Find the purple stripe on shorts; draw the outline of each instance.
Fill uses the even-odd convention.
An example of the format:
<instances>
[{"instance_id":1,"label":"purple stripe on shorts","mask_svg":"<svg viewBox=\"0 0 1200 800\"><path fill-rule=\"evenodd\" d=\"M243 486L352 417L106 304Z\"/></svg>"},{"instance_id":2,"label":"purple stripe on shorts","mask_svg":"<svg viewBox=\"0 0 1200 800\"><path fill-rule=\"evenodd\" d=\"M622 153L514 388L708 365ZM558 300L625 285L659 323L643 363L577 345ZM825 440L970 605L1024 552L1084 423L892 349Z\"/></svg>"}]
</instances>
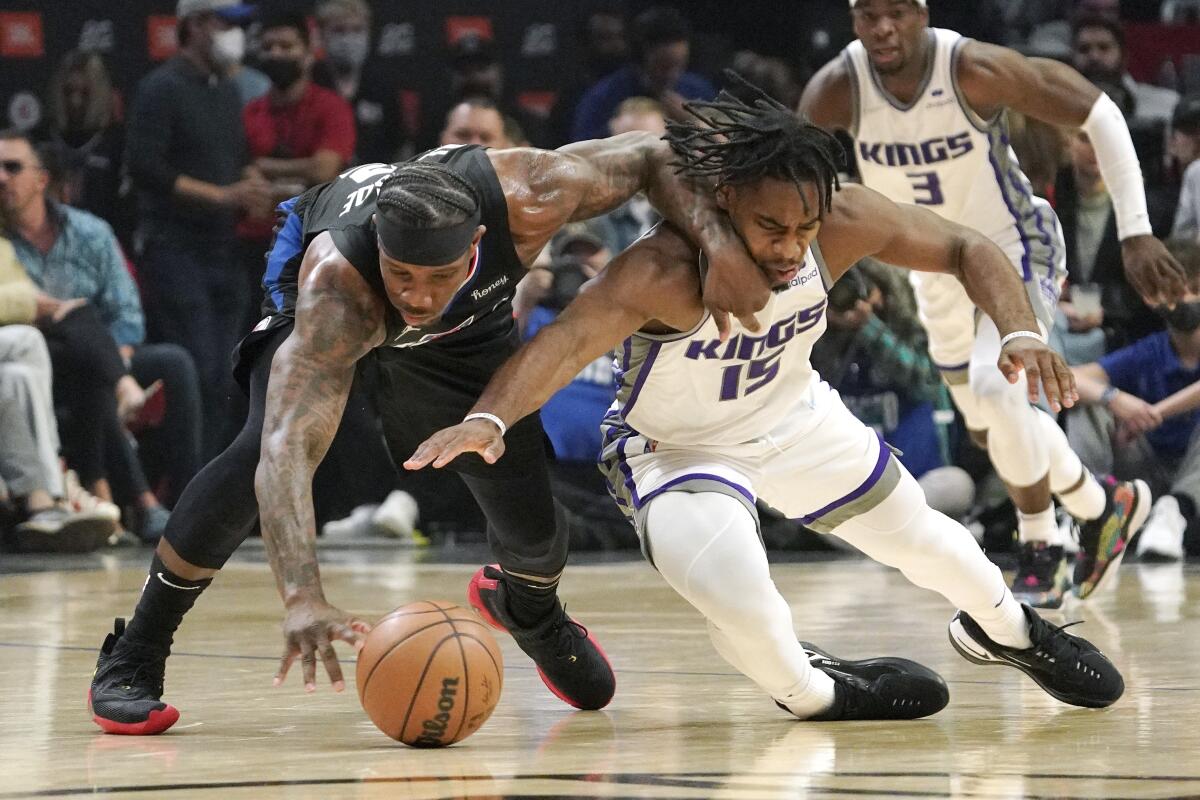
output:
<instances>
[{"instance_id":1,"label":"purple stripe on shorts","mask_svg":"<svg viewBox=\"0 0 1200 800\"><path fill-rule=\"evenodd\" d=\"M635 508L640 508L641 504L631 470L626 460L625 447L629 437L624 437L618 442L617 449L617 454L618 466L621 472L625 477L624 484L629 491Z\"/></svg>"},{"instance_id":2,"label":"purple stripe on shorts","mask_svg":"<svg viewBox=\"0 0 1200 800\"><path fill-rule=\"evenodd\" d=\"M850 493L811 514L801 517L800 521L805 524L809 524L841 507L854 501L866 494L881 479L892 452L883 439L879 437L880 452L875 465L871 473L863 483Z\"/></svg>"},{"instance_id":3,"label":"purple stripe on shorts","mask_svg":"<svg viewBox=\"0 0 1200 800\"><path fill-rule=\"evenodd\" d=\"M634 407L643 386L663 343L656 341L649 348L647 355L640 368L638 376L633 386L628 400L622 410L622 414L627 417Z\"/></svg>"},{"instance_id":4,"label":"purple stripe on shorts","mask_svg":"<svg viewBox=\"0 0 1200 800\"><path fill-rule=\"evenodd\" d=\"M746 488L727 479L713 474L705 473L690 473L671 480L657 488L647 495L637 504L639 509L655 497L667 491L674 486L692 480L707 480L717 482L728 486L739 492L749 503L754 504L755 498Z\"/></svg>"}]
</instances>

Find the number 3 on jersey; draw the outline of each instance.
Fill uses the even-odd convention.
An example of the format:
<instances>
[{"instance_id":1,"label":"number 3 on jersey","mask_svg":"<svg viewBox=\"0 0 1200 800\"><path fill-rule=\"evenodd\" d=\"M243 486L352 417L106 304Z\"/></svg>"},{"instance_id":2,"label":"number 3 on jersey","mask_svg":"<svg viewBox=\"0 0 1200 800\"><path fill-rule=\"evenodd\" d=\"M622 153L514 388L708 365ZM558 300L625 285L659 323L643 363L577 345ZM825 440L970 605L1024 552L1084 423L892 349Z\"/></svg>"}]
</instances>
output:
<instances>
[{"instance_id":1,"label":"number 3 on jersey","mask_svg":"<svg viewBox=\"0 0 1200 800\"><path fill-rule=\"evenodd\" d=\"M936 172L930 171L928 172L913 172L905 173L912 183L914 192L914 203L918 205L936 206L944 204L945 200L942 190L939 176Z\"/></svg>"}]
</instances>

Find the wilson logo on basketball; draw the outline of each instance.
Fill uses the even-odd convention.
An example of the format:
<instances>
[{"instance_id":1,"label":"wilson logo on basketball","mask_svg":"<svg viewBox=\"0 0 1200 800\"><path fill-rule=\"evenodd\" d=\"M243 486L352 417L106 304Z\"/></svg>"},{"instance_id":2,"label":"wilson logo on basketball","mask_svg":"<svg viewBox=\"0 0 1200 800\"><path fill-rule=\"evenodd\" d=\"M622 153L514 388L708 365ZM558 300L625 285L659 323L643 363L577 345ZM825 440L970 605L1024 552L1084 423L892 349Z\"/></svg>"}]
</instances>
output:
<instances>
[{"instance_id":1,"label":"wilson logo on basketball","mask_svg":"<svg viewBox=\"0 0 1200 800\"><path fill-rule=\"evenodd\" d=\"M440 746L450 719L450 713L455 705L459 678L443 678L441 696L437 705L438 713L431 718L424 721L422 734L416 741L416 745L429 745Z\"/></svg>"}]
</instances>

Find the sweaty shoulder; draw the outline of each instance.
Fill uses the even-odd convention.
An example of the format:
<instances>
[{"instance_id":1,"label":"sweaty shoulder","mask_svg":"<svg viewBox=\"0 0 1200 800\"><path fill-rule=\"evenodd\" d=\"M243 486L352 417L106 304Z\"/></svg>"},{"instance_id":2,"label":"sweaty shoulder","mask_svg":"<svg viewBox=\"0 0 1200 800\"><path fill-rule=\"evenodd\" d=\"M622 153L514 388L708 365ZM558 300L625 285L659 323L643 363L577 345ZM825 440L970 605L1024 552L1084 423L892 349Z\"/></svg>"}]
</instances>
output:
<instances>
[{"instance_id":1,"label":"sweaty shoulder","mask_svg":"<svg viewBox=\"0 0 1200 800\"><path fill-rule=\"evenodd\" d=\"M853 124L853 77L843 55L839 55L822 67L808 83L801 98L799 110L816 124L827 128L849 130Z\"/></svg>"},{"instance_id":2,"label":"sweaty shoulder","mask_svg":"<svg viewBox=\"0 0 1200 800\"><path fill-rule=\"evenodd\" d=\"M817 239L823 255L832 275L835 279L860 259L877 252L878 239L887 235L889 209L894 209L895 205L879 193L858 184L845 184L834 195L832 207L823 220Z\"/></svg>"},{"instance_id":3,"label":"sweaty shoulder","mask_svg":"<svg viewBox=\"0 0 1200 800\"><path fill-rule=\"evenodd\" d=\"M1008 48L968 39L964 41L958 52L955 64L955 78L964 97L974 112L984 119L990 119L1003 108L1011 84L1014 80L1014 69L1024 57L1015 51Z\"/></svg>"}]
</instances>

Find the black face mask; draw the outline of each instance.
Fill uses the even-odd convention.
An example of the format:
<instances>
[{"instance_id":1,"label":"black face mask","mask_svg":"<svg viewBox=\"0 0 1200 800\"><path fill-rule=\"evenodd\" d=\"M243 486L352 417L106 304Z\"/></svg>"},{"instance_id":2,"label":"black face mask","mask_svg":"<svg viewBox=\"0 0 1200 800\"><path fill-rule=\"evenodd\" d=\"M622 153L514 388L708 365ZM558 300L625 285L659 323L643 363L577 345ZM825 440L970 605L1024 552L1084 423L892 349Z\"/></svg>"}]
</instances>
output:
<instances>
[{"instance_id":1,"label":"black face mask","mask_svg":"<svg viewBox=\"0 0 1200 800\"><path fill-rule=\"evenodd\" d=\"M290 59L263 59L258 66L278 90L285 91L292 87L302 76L303 70L300 60Z\"/></svg>"},{"instance_id":2,"label":"black face mask","mask_svg":"<svg viewBox=\"0 0 1200 800\"><path fill-rule=\"evenodd\" d=\"M1181 303L1177 304L1173 310L1163 306L1159 306L1155 310L1166 322L1171 329L1182 333L1191 333L1200 327L1200 301Z\"/></svg>"}]
</instances>

